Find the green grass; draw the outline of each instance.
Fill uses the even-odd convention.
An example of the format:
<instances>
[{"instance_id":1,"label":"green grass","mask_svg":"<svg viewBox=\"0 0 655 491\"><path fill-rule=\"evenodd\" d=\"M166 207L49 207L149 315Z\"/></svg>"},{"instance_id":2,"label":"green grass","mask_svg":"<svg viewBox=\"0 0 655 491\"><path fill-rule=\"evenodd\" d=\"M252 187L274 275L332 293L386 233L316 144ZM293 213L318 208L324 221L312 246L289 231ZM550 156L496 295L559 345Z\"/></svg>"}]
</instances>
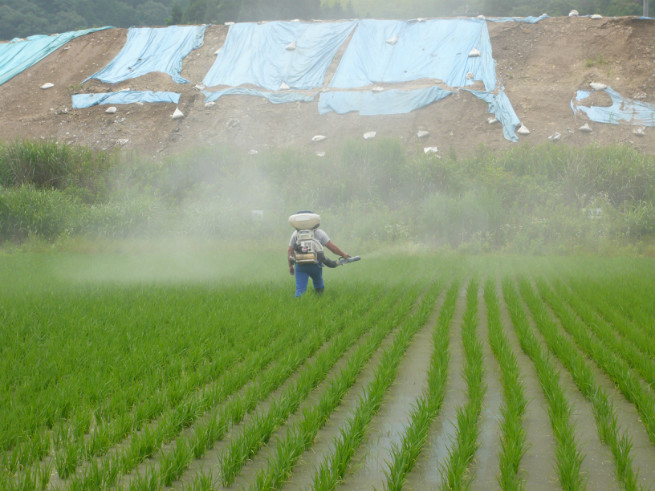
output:
<instances>
[{"instance_id":1,"label":"green grass","mask_svg":"<svg viewBox=\"0 0 655 491\"><path fill-rule=\"evenodd\" d=\"M530 476L522 457L531 444L525 423L525 378L516 361L516 349L523 349L534 363L547 404L557 450L550 456L563 488L574 489L585 486L578 430L571 424L572 407L554 367L555 356L571 374L577 389L591 403L599 437L613 454L618 483L629 489L640 486L635 447L611 401L621 392L637 408L644 427L629 427L653 439L654 401L651 392L651 346L645 330L655 319L649 288L655 276L655 261L646 258L540 257L438 255L427 251L377 251L350 265L325 271L326 293L293 298L294 284L280 251L216 249L200 244L186 251L158 248L130 253L0 253L0 488L5 489L159 489L165 486L205 489L242 479L250 458L267 455L245 486L260 489L282 488L313 449L315 438L341 408L344 397L367 369L373 377L316 474L315 487L330 488L347 479L353 459L362 458L360 445L369 432L415 332L433 318L432 354L421 396L408 404L404 426L385 458L386 488L401 489L410 479L436 430L434 422L448 393L445 383L451 361L448 344L458 295L467 292L461 330L465 356L460 369L467 384L468 398L457 414L457 432L448 456L436 468L445 470L443 487L474 487L477 440L484 403L484 379L497 375L503 388L503 404L495 418L499 423L497 480L503 489L523 489ZM483 289L489 328L487 337L480 330L479 290ZM488 342L501 370L489 369L481 354L481 345ZM618 389L601 389L596 376L603 369ZM508 330L515 329L522 346L512 346ZM221 442L221 459L208 451ZM373 356L388 335L388 348Z\"/></svg>"}]
</instances>

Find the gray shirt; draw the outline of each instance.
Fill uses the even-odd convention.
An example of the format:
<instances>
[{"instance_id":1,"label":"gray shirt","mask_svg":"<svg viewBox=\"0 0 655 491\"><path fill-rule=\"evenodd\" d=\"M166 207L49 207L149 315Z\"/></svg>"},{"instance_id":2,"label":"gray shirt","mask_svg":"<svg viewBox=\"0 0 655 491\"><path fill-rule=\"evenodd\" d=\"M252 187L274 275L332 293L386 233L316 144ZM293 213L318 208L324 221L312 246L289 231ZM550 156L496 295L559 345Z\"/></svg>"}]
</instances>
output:
<instances>
[{"instance_id":1,"label":"gray shirt","mask_svg":"<svg viewBox=\"0 0 655 491\"><path fill-rule=\"evenodd\" d=\"M330 240L329 236L320 228L314 231L314 238L324 247ZM289 245L290 247L295 248L297 235L297 231L294 231L292 234Z\"/></svg>"}]
</instances>

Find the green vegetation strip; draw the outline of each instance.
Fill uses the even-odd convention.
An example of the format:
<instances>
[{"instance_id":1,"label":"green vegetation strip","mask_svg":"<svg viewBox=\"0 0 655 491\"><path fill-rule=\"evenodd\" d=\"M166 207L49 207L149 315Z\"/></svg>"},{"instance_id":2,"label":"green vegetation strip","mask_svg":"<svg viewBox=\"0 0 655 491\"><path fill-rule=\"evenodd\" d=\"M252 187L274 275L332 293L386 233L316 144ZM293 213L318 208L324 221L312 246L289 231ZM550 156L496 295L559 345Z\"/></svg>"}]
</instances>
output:
<instances>
[{"instance_id":1,"label":"green vegetation strip","mask_svg":"<svg viewBox=\"0 0 655 491\"><path fill-rule=\"evenodd\" d=\"M525 388L516 357L511 348L508 338L503 332L501 316L498 298L496 292L495 279L490 278L485 282L484 296L487 307L489 342L493 353L498 361L501 370L504 395L504 403L501 411L502 415L501 428L501 449L499 459L500 474L498 481L502 490L519 490L525 488L525 482L519 474L521 461L527 449L526 434L524 427L524 422L526 403Z\"/></svg>"},{"instance_id":2,"label":"green vegetation strip","mask_svg":"<svg viewBox=\"0 0 655 491\"><path fill-rule=\"evenodd\" d=\"M323 427L346 393L355 382L357 376L379 346L389 330L402 320L403 316L393 315L388 326L380 326L366 341L359 346L348 360L346 365L330 383L318 403L304 411L301 420L288 429L285 437L278 442L274 455L269 460L267 468L258 473L256 483L252 488L260 490L280 488L284 482L291 474L292 469L296 462L303 452L310 448L318 431Z\"/></svg>"},{"instance_id":3,"label":"green vegetation strip","mask_svg":"<svg viewBox=\"0 0 655 491\"><path fill-rule=\"evenodd\" d=\"M526 279L521 279L520 284L521 294L525 299L539 329L543 335L549 349L559 358L570 373L576 385L586 399L591 403L599 437L604 444L608 445L614 457L616 475L618 479L626 489L637 489L637 476L632 467L632 459L629 454L632 446L630 439L626 434L621 432L613 405L607 394L597 383L587 362L575 345L559 332L558 327L547 310L543 300L555 311L563 323L568 323L574 320L574 314L566 308L561 299L555 297L546 283L542 280L538 282L539 291L544 299L538 297Z\"/></svg>"},{"instance_id":4,"label":"green vegetation strip","mask_svg":"<svg viewBox=\"0 0 655 491\"><path fill-rule=\"evenodd\" d=\"M324 460L314 478L314 489L333 489L342 479L350 462L361 442L368 424L379 408L384 394L395 378L398 365L414 334L424 325L433 309L439 289L436 283L424 297L417 312L405 321L395 338L392 346L384 352L375 372L373 381L368 385L353 416L349 420L345 428L340 429L340 436L336 438L334 451Z\"/></svg>"},{"instance_id":5,"label":"green vegetation strip","mask_svg":"<svg viewBox=\"0 0 655 491\"><path fill-rule=\"evenodd\" d=\"M149 293L128 288L118 292L108 287L77 295L74 290L43 297L29 292L14 300L12 322L3 326L11 355L0 360L6 378L1 405L14 400L13 407L7 408L2 423L3 444L9 452L4 455L2 465L10 470L27 466L51 453L69 456L58 467L63 478L73 473L77 463L94 456L103 455L111 446L161 413L165 408L180 403L186 394L215 380L224 370L242 357L244 344L265 346L268 337L264 325L252 324L254 337L249 340L237 330L229 332L230 321L214 328L212 318L231 308L240 295L227 299L224 294L192 289L188 291L153 287ZM255 307L252 314L259 318L276 300L270 297ZM197 316L205 318L208 324L191 330L182 328ZM31 366L34 373L28 377L16 361L18 357ZM64 349L56 349L61 338L68 340ZM282 317L277 315L269 320L282 325ZM246 317L232 315L232 321L240 322ZM169 298L169 305L160 305L161 297ZM214 301L223 308L212 307L209 301ZM168 335L177 342L169 343Z\"/></svg>"},{"instance_id":6,"label":"green vegetation strip","mask_svg":"<svg viewBox=\"0 0 655 491\"><path fill-rule=\"evenodd\" d=\"M551 302L551 306L560 318L563 326L588 357L594 361L610 378L619 388L623 395L634 404L640 416L650 440L655 444L655 394L643 384L638 376L624 359L617 355L613 348L603 343L594 333L598 329L606 329L610 327L602 323L592 326L583 323L580 318L556 300L542 284L542 291L546 299Z\"/></svg>"},{"instance_id":7,"label":"green vegetation strip","mask_svg":"<svg viewBox=\"0 0 655 491\"><path fill-rule=\"evenodd\" d=\"M556 443L555 459L560 483L564 489L580 489L584 487L584 480L580 473L583 456L575 440L575 432L571 420L571 411L568 401L560 384L558 373L541 346L530 326L527 316L512 281L506 277L502 282L504 298L521 346L524 351L534 363L539 381L548 405L548 412Z\"/></svg>"},{"instance_id":8,"label":"green vegetation strip","mask_svg":"<svg viewBox=\"0 0 655 491\"><path fill-rule=\"evenodd\" d=\"M284 336L278 341L269 345L269 350L256 351L247 362L235 367L215 384L199 393L192 394L190 398L177 406L166 410L158 419L156 424L139 433L134 434L124 449L99 463L94 461L81 477L73 481L80 482L83 487L104 486L112 485L119 476L115 469L119 470L121 474L129 473L141 462L154 454L164 444L170 441L183 429L190 426L210 409L225 400L252 379L253 374L262 372L273 359L288 357L287 349L293 342L302 342L298 336ZM277 363L267 369L278 367ZM316 339L309 340L315 343Z\"/></svg>"},{"instance_id":9,"label":"green vegetation strip","mask_svg":"<svg viewBox=\"0 0 655 491\"><path fill-rule=\"evenodd\" d=\"M470 476L467 472L468 467L473 458L478 447L478 425L485 389L483 382L483 361L482 346L476 335L476 330L478 322L478 282L474 279L468 284L466 300L466 308L462 330L462 339L465 355L464 377L466 381L468 390L468 399L465 406L457 409L457 434L449 453L447 463L442 470L442 487L448 489L463 489L471 486Z\"/></svg>"},{"instance_id":10,"label":"green vegetation strip","mask_svg":"<svg viewBox=\"0 0 655 491\"><path fill-rule=\"evenodd\" d=\"M369 315L381 315L381 306L369 310L375 296L375 291L367 295L352 303L351 309L336 322L332 324L329 312L322 314L326 321L314 326L315 330L310 331L300 343L294 342L288 344L289 351L276 362L266 369L260 377L218 409L205 421L193 428L191 436L178 438L173 446L161 452L159 465L152 464L144 473L136 476L131 483L138 488L146 481L168 486L180 476L192 459L200 457L227 433L231 425L239 423L247 413L251 412L261 400L277 388L327 341L338 334L352 322L359 318L368 309ZM311 315L314 322L319 318L316 312ZM250 371L250 376L257 372ZM315 329L321 325L322 329ZM387 305L383 300L382 305Z\"/></svg>"},{"instance_id":11,"label":"green vegetation strip","mask_svg":"<svg viewBox=\"0 0 655 491\"><path fill-rule=\"evenodd\" d=\"M445 300L438 317L437 324L432 337L434 348L428 375L428 386L425 392L417 401L410 415L410 421L399 445L394 445L392 449L392 459L386 472L387 478L386 485L388 489L399 490L403 488L406 477L413 468L420 453L427 439L430 425L441 409L445 394L449 359L449 334L452 318L454 314L460 282L455 281L448 290Z\"/></svg>"},{"instance_id":12,"label":"green vegetation strip","mask_svg":"<svg viewBox=\"0 0 655 491\"><path fill-rule=\"evenodd\" d=\"M649 384L655 390L655 349L652 336L646 333L642 327L637 327L624 317L614 312L609 323L603 315L597 313L587 301L582 300L578 294L579 289L572 291L561 280L553 282L553 287L560 297L564 298L571 307L601 342L617 354Z\"/></svg>"},{"instance_id":13,"label":"green vegetation strip","mask_svg":"<svg viewBox=\"0 0 655 491\"><path fill-rule=\"evenodd\" d=\"M233 362L229 372L223 374L216 380L198 390L196 384L186 385L181 383L185 378L178 378L176 386L185 389L176 391L177 395L173 400L169 397L159 402L168 408L160 414L154 424L147 424L142 431L141 423L148 421L152 418L141 418L134 422L134 414L141 414L137 411L119 418L121 434L131 432L132 436L120 451L99 463L94 461L84 469L82 473L74 477L74 482L82 482L88 485L111 481L118 476L117 469L122 473L126 473L176 435L181 429L189 426L205 412L251 379L252 374L260 371L277 356L281 356L293 344L301 341L303 333L292 330L280 330L278 339L274 335L277 329L266 329L266 325L262 323L260 327L254 323L252 334L258 333L251 341L251 353L243 362L235 363L236 358L227 358ZM106 435L106 432L95 432L84 446L84 453L79 453L72 444L55 453L55 463L60 477L64 478L69 470L64 466L72 464L71 471L82 457L98 455L97 451L88 450L99 448L97 442L103 441L103 452L113 443L105 436L103 440L98 435ZM223 371L227 365L220 357L216 364L219 373ZM269 317L273 325L283 326L278 313L276 317Z\"/></svg>"},{"instance_id":14,"label":"green vegetation strip","mask_svg":"<svg viewBox=\"0 0 655 491\"><path fill-rule=\"evenodd\" d=\"M367 322L359 322L344 334L334 339L329 347L321 352L315 359L310 362L297 381L289 387L277 398L272 403L265 414L256 415L250 423L245 425L240 434L231 440L227 448L220 458L220 475L224 486L229 486L250 456L254 455L259 448L267 442L274 430L292 414L309 394L325 377L330 369L349 347L362 335L370 329L371 324ZM386 312L382 330L375 333L372 337L380 342L383 338L393 327L396 322L408 315L410 309L416 298L418 292L410 289L393 315L389 315L391 305L379 305L380 312Z\"/></svg>"}]
</instances>

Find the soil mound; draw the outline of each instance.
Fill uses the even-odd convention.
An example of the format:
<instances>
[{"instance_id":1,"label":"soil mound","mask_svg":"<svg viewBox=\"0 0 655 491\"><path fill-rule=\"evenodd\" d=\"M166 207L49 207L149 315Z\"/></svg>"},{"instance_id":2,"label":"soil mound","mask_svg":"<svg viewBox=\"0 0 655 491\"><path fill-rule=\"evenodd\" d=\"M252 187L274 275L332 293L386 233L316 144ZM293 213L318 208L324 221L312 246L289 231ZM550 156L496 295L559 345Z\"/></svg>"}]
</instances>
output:
<instances>
[{"instance_id":1,"label":"soil mound","mask_svg":"<svg viewBox=\"0 0 655 491\"><path fill-rule=\"evenodd\" d=\"M458 155L466 155L482 145L490 149L506 149L518 145L503 139L500 123L490 124L487 105L465 91L408 114L385 116L361 116L356 113L318 115L317 102L273 104L262 98L236 95L220 98L213 107L205 107L203 95L197 87L213 63L216 50L223 44L229 28L225 26L207 26L202 47L186 57L181 75L192 83L176 84L165 74L152 74L117 84L105 84L95 80L81 82L113 60L125 43L127 30L115 28L96 32L77 38L32 67L0 86L0 139L5 142L17 139L45 139L103 149L121 148L140 152L154 157L178 153L194 147L233 145L246 151L288 147L305 148L329 155L330 147L370 131L376 131L376 138L391 137L401 139L411 151L422 151L427 147L437 147L440 154L454 150ZM591 81L607 84L624 97L655 104L655 22L629 17L593 19L586 17L545 18L534 24L515 22L487 22L498 78L522 123L530 130L530 134L520 136L519 144L538 145L550 142L548 137L558 133L562 136L553 144L577 145L627 143L646 153L655 152L655 130L624 124L615 125L590 122L586 116L573 114L571 103L578 89L590 90ZM73 110L70 96L76 93L109 92L128 88L132 90L172 91L181 93L179 108L185 117L173 120L174 105L165 103L120 105L114 114L107 113L105 105ZM341 56L339 52L326 77L328 82ZM318 134L328 137L318 143L311 138ZM588 122L592 132L578 130ZM46 90L39 88L47 82L55 86ZM419 130L429 132L428 136L418 137ZM599 95L597 105L608 105Z\"/></svg>"}]
</instances>

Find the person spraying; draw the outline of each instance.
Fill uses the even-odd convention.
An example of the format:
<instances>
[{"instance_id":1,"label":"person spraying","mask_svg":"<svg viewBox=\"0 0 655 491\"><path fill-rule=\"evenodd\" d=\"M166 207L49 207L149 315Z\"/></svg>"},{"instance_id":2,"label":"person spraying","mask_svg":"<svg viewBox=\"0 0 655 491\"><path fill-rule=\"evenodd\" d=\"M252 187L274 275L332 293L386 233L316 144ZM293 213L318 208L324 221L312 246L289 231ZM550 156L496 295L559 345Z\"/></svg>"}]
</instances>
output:
<instances>
[{"instance_id":1,"label":"person spraying","mask_svg":"<svg viewBox=\"0 0 655 491\"><path fill-rule=\"evenodd\" d=\"M289 222L294 229L290 239L287 255L290 275L295 275L296 290L294 295L299 298L307 289L310 277L312 280L315 293L321 294L325 288L322 273L323 266L334 268L343 264L359 260L359 256L353 257L343 251L335 244L331 240L325 231L320 228L320 216L312 211L300 211L289 217ZM327 258L324 252L325 247L341 258L337 261Z\"/></svg>"}]
</instances>

